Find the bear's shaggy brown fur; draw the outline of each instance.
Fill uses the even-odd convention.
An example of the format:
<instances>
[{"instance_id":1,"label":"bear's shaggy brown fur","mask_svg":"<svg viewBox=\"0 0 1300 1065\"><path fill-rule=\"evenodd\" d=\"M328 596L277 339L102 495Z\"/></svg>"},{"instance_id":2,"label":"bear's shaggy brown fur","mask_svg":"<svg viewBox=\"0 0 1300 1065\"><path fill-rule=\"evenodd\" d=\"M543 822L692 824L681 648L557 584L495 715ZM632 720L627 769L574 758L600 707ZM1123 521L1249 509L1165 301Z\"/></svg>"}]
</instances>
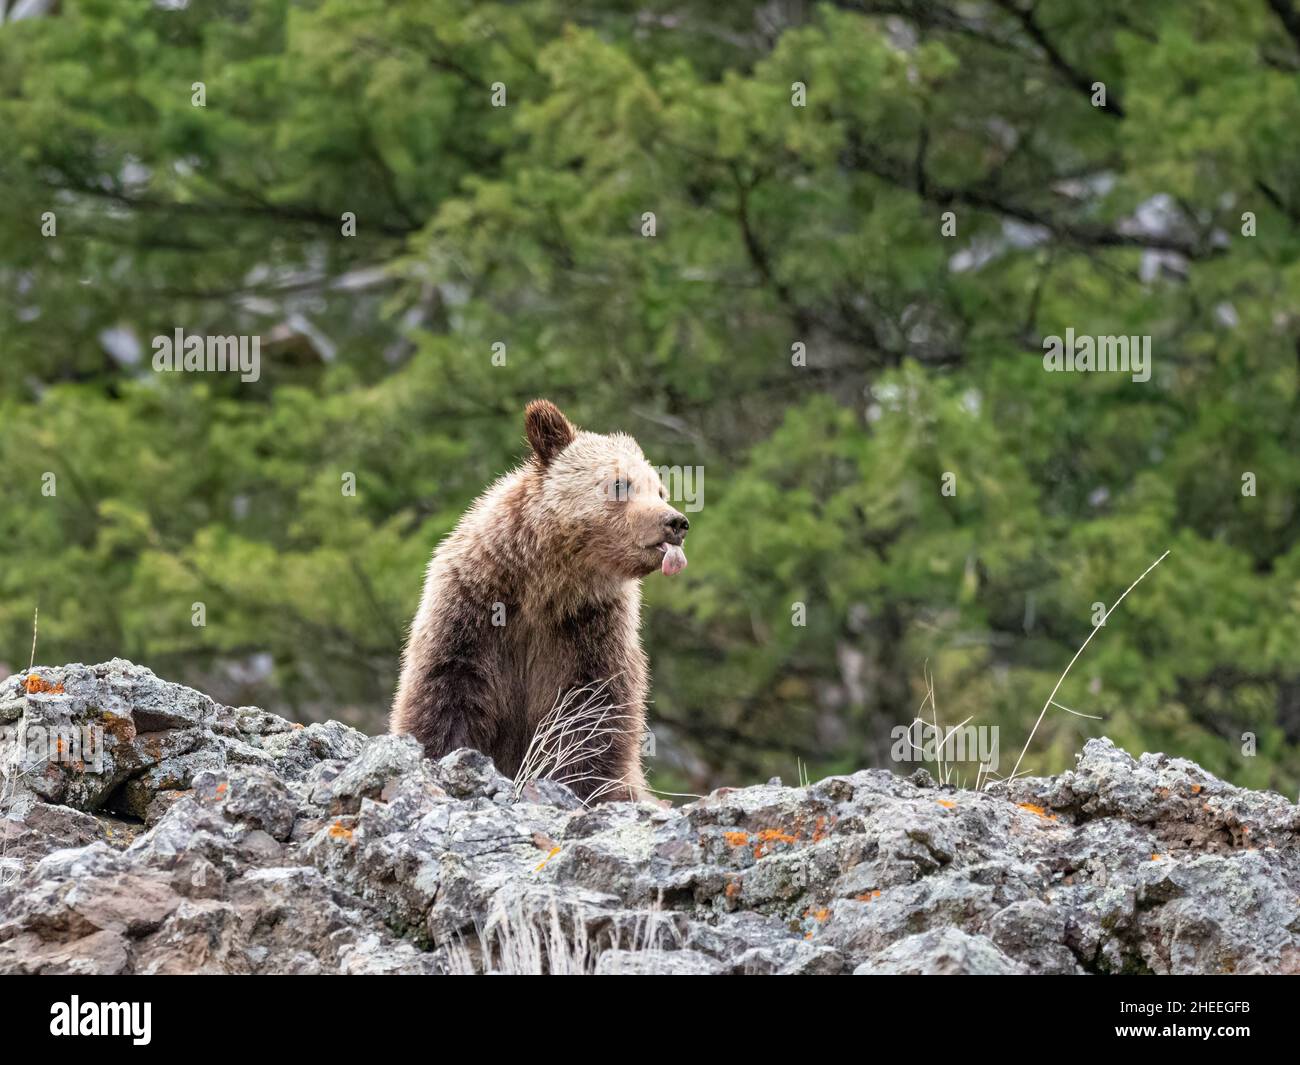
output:
<instances>
[{"instance_id":1,"label":"bear's shaggy brown fur","mask_svg":"<svg viewBox=\"0 0 1300 1065\"><path fill-rule=\"evenodd\" d=\"M421 604L406 648L390 729L414 735L432 758L468 746L490 755L503 774L516 775L539 724L567 694L591 687L612 709L608 726L592 736L579 759L554 774L584 798L639 799L646 795L640 760L648 682L647 662L639 640L640 579L658 568L671 575L686 564L681 547L689 522L669 505L660 479L631 437L578 431L552 403L535 399L525 410L525 429L533 453L523 465L499 479L471 507L431 559Z\"/></svg>"}]
</instances>

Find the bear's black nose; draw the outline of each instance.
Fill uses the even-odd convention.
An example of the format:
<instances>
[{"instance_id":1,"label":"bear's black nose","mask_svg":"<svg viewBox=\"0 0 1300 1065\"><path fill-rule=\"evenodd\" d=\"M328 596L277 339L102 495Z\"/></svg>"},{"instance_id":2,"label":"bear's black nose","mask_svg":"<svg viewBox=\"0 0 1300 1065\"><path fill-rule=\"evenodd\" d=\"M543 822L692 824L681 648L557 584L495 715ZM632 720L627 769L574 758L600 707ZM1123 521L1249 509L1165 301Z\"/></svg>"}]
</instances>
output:
<instances>
[{"instance_id":1,"label":"bear's black nose","mask_svg":"<svg viewBox=\"0 0 1300 1065\"><path fill-rule=\"evenodd\" d=\"M684 534L690 527L689 520L682 514L676 513L669 517L665 521L665 525L669 530L675 534L680 535Z\"/></svg>"}]
</instances>

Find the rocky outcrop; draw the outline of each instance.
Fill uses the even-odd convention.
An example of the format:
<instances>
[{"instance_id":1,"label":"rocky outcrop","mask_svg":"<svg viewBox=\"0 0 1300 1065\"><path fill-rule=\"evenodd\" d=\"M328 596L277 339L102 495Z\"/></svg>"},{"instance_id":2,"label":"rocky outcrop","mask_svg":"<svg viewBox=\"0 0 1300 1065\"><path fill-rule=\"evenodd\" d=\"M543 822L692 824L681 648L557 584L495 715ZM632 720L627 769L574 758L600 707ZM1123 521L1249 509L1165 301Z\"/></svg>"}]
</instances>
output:
<instances>
[{"instance_id":1,"label":"rocky outcrop","mask_svg":"<svg viewBox=\"0 0 1300 1065\"><path fill-rule=\"evenodd\" d=\"M1103 739L1088 742L1074 771L977 792L938 787L922 772L907 778L872 769L794 789L776 784L719 791L677 809L617 803L585 808L563 785L541 780L519 789L473 750L429 762L409 737L367 737L336 722L299 727L255 708L228 708L120 659L103 665L42 668L0 682L0 763L4 766L0 885L0 973L431 973L505 971L632 973L1300 973L1300 808L1279 795L1232 788L1188 761L1147 754L1136 760Z\"/></svg>"}]
</instances>

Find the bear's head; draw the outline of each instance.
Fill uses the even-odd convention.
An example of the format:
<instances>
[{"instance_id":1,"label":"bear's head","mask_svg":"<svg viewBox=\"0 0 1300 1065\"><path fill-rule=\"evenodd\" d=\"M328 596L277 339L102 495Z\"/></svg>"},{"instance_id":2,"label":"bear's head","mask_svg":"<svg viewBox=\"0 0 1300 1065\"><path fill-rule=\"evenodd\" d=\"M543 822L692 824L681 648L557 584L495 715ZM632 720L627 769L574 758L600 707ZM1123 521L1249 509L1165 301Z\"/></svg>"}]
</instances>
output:
<instances>
[{"instance_id":1,"label":"bear's head","mask_svg":"<svg viewBox=\"0 0 1300 1065\"><path fill-rule=\"evenodd\" d=\"M622 578L642 578L657 569L671 576L687 565L682 546L690 522L669 504L658 473L647 461L635 440L623 434L602 435L578 430L553 403L538 398L527 405L524 424L541 485L536 500L539 507L538 526L545 536L560 544L573 557L604 574Z\"/></svg>"}]
</instances>

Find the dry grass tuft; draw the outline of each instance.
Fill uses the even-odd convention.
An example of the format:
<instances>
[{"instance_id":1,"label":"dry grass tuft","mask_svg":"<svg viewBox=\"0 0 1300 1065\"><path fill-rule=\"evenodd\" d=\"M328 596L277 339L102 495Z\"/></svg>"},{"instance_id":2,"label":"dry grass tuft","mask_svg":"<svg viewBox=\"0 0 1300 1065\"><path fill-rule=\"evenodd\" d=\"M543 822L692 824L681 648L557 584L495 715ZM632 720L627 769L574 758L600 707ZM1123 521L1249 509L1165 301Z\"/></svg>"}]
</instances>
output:
<instances>
[{"instance_id":1,"label":"dry grass tuft","mask_svg":"<svg viewBox=\"0 0 1300 1065\"><path fill-rule=\"evenodd\" d=\"M515 895L507 900L498 895L486 917L470 940L457 936L448 946L450 970L456 975L590 975L596 973L601 955L612 950L655 952L682 948L681 937L673 918L656 906L621 921L616 917L594 927L583 919L579 906L563 906L552 892L544 895Z\"/></svg>"},{"instance_id":2,"label":"dry grass tuft","mask_svg":"<svg viewBox=\"0 0 1300 1065\"><path fill-rule=\"evenodd\" d=\"M591 785L596 785L583 801L588 804L627 785L625 780L600 776L584 768L612 748L616 737L622 735L635 718L624 712L629 705L608 702L605 694L615 678L611 678L558 695L555 704L538 725L514 780L514 796L518 800L527 784L543 779L551 779L580 791Z\"/></svg>"}]
</instances>

